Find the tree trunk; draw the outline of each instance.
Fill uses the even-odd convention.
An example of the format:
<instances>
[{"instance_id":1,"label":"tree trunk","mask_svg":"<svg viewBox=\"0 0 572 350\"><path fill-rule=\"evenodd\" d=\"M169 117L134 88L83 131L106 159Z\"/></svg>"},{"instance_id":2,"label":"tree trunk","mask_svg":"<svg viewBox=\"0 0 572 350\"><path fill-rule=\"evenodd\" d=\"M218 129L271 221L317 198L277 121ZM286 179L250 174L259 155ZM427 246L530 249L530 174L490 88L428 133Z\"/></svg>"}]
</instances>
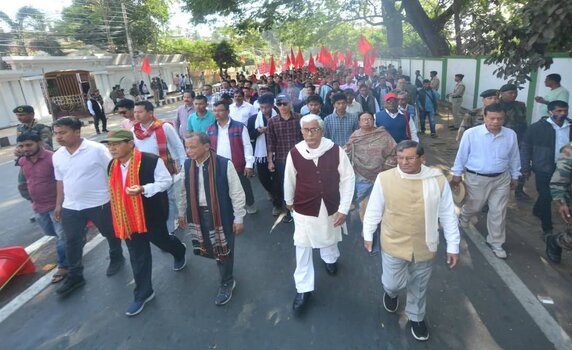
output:
<instances>
[{"instance_id":1,"label":"tree trunk","mask_svg":"<svg viewBox=\"0 0 572 350\"><path fill-rule=\"evenodd\" d=\"M459 0L454 0L453 6L454 14L454 21L455 35L456 47L455 51L457 55L461 55L463 51L462 48L461 28L461 24L460 13L461 5Z\"/></svg>"},{"instance_id":2,"label":"tree trunk","mask_svg":"<svg viewBox=\"0 0 572 350\"><path fill-rule=\"evenodd\" d=\"M432 19L429 18L419 2L419 0L410 0L401 2L406 14L406 20L412 25L431 52L432 56L445 56L450 55L450 47L443 33L446 22L444 18L439 17Z\"/></svg>"},{"instance_id":3,"label":"tree trunk","mask_svg":"<svg viewBox=\"0 0 572 350\"><path fill-rule=\"evenodd\" d=\"M388 50L392 56L398 57L401 55L403 47L403 25L401 15L395 8L395 0L381 0L382 6L383 21L386 29L388 44Z\"/></svg>"}]
</instances>

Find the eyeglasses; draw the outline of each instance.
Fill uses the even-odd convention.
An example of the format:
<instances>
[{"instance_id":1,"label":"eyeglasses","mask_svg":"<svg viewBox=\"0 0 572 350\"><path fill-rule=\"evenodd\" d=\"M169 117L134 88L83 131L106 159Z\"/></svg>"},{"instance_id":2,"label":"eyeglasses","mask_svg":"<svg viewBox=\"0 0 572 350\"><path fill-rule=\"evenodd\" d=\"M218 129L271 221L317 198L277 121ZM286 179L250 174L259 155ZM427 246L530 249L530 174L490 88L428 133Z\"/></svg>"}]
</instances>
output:
<instances>
[{"instance_id":1,"label":"eyeglasses","mask_svg":"<svg viewBox=\"0 0 572 350\"><path fill-rule=\"evenodd\" d=\"M288 104L288 102L276 102L276 106L287 106Z\"/></svg>"},{"instance_id":2,"label":"eyeglasses","mask_svg":"<svg viewBox=\"0 0 572 350\"><path fill-rule=\"evenodd\" d=\"M302 128L302 133L307 134L316 134L318 133L323 129L319 127L314 127L316 128Z\"/></svg>"},{"instance_id":3,"label":"eyeglasses","mask_svg":"<svg viewBox=\"0 0 572 350\"><path fill-rule=\"evenodd\" d=\"M420 157L418 156L408 156L410 157L397 156L397 160L400 161L404 161L411 162L417 159L418 158Z\"/></svg>"}]
</instances>

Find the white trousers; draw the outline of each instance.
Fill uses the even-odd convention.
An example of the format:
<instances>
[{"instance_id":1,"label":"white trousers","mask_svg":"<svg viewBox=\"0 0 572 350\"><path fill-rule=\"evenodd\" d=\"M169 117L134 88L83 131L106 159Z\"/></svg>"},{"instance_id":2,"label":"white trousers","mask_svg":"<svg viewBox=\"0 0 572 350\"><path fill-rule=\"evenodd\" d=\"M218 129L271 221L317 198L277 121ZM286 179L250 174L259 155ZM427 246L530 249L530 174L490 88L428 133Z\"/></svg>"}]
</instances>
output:
<instances>
[{"instance_id":1,"label":"white trousers","mask_svg":"<svg viewBox=\"0 0 572 350\"><path fill-rule=\"evenodd\" d=\"M415 322L419 322L424 320L426 311L426 293L428 284L432 271L433 259L421 262L409 261L394 257L382 251L382 274L381 279L384 290L389 296L393 298L397 296L400 290L406 287L407 289L406 305L405 312L408 319Z\"/></svg>"},{"instance_id":2,"label":"white trousers","mask_svg":"<svg viewBox=\"0 0 572 350\"><path fill-rule=\"evenodd\" d=\"M294 274L295 285L298 293L306 293L314 290L314 268L312 254L312 247L302 247L296 246L296 268ZM340 255L337 243L327 247L320 248L320 255L322 260L326 263L331 264L336 262Z\"/></svg>"},{"instance_id":3,"label":"white trousers","mask_svg":"<svg viewBox=\"0 0 572 350\"><path fill-rule=\"evenodd\" d=\"M484 205L488 203L489 209L487 216L487 228L488 234L486 240L493 248L500 248L505 243L506 237L506 213L510 190L511 177L508 171L496 177L486 177L466 172L464 181L467 191L467 198L461 210L460 220L468 222L472 216L480 212Z\"/></svg>"}]
</instances>

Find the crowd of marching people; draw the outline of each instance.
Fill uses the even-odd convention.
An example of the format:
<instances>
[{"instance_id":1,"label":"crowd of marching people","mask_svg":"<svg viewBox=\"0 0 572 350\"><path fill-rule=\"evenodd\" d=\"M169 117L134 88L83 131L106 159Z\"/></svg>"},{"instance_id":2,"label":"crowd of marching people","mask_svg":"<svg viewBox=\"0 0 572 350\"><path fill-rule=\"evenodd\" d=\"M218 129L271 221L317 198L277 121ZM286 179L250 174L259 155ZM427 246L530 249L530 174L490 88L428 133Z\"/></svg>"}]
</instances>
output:
<instances>
[{"instance_id":1,"label":"crowd of marching people","mask_svg":"<svg viewBox=\"0 0 572 350\"><path fill-rule=\"evenodd\" d=\"M496 258L505 259L507 205L512 188L518 200L529 199L522 186L533 172L539 196L533 214L541 219L548 260L559 263L563 248L572 247L572 237L551 219L570 223L570 186L572 178L571 122L568 118L568 93L560 84L560 75L551 73L545 81L551 92L535 101L543 106L540 120L528 126L525 104L516 100L519 88L511 84L482 92L483 108L465 113L461 107L465 89L462 74L455 75L455 88L442 97L438 72L434 71L425 79L418 70L413 78L403 74L401 68L388 65L368 75L363 72L318 70L315 75L300 69L270 76L243 75L221 78L220 87L201 83L200 93L185 89L184 79L177 86L183 90L183 103L170 123L157 118L151 101L118 100L116 107L123 119L121 129L108 131L101 144L82 137L82 122L73 117L58 118L51 127L36 123L32 106L19 106L13 110L19 120L17 157L21 171L19 186L27 196L45 233L57 237L58 268L51 282L61 283L56 291L63 298L85 284L82 261L86 224L91 220L109 244L108 277L117 273L126 260L121 241L125 241L135 282L133 301L127 308L126 316L136 316L154 296L150 242L172 255L175 272L186 268L188 248L195 254L215 260L220 272L220 285L213 302L222 306L230 301L237 282L233 275L236 237L246 230L243 217L258 213L251 182L255 174L273 204L271 214L292 227L296 261L293 277L297 292L292 303L295 315L303 314L315 288L315 273L311 250L318 249L327 274L336 276L340 254L338 243L347 232L346 217L355 209L363 225L363 241L366 252L381 256L383 271L381 278L383 293L381 302L388 313L398 312L400 290L407 289L405 310L413 338L423 342L430 337L425 320L426 294L439 242L439 226L443 231L446 244L446 262L451 269L459 262L460 227L468 227L476 215L487 209L487 241ZM457 131L459 146L449 179L442 171L425 165L425 147L439 133ZM444 97L451 102L454 120L448 130L438 129L436 117ZM177 227L188 231L190 239L183 243L175 234ZM97 99L92 99L90 111L98 108ZM52 133L60 147L54 151ZM559 203L553 216L551 201ZM455 214L455 204L461 207L460 217Z\"/></svg>"}]
</instances>

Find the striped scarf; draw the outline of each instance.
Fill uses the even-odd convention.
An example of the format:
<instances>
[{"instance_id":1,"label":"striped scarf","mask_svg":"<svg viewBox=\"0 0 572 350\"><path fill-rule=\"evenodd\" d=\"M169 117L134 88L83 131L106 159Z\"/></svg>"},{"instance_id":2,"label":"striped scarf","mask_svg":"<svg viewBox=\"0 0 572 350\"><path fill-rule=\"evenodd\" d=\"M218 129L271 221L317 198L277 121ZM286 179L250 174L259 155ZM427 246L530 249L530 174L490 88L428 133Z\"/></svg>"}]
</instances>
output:
<instances>
[{"instance_id":1,"label":"striped scarf","mask_svg":"<svg viewBox=\"0 0 572 350\"><path fill-rule=\"evenodd\" d=\"M168 150L168 146L167 139L165 132L163 128L164 121L158 119L154 115L153 119L153 123L144 131L140 122L136 123L133 128L133 131L136 137L140 140L150 137L155 132L159 152L159 156L164 162L167 169L172 176L178 172L176 167L175 162Z\"/></svg>"},{"instance_id":2,"label":"striped scarf","mask_svg":"<svg viewBox=\"0 0 572 350\"><path fill-rule=\"evenodd\" d=\"M205 162L204 166L207 166L208 180L204 178L204 183L209 186L205 190L207 201L211 210L213 218L213 228L209 228L209 238L212 248L212 255L207 251L201 228L201 219L199 211L199 195L197 186L198 182L198 171L202 171L197 166L196 161L192 161L189 171L189 191L190 215L189 226L192 243L195 254L208 257L214 257L217 261L222 261L228 256L230 252L223 228L218 200L218 193L216 183L216 179L218 171L216 153L211 149L209 152L209 156Z\"/></svg>"},{"instance_id":3,"label":"striped scarf","mask_svg":"<svg viewBox=\"0 0 572 350\"><path fill-rule=\"evenodd\" d=\"M109 186L111 201L111 206L114 230L117 237L123 240L127 239L131 239L131 234L136 233L147 233L146 223L142 199L141 195L131 196L126 193L125 188L135 185L140 185L140 180L139 175L141 163L141 152L134 148L129 164L127 175L124 184L121 166L121 162L117 159L113 160L109 170Z\"/></svg>"}]
</instances>

